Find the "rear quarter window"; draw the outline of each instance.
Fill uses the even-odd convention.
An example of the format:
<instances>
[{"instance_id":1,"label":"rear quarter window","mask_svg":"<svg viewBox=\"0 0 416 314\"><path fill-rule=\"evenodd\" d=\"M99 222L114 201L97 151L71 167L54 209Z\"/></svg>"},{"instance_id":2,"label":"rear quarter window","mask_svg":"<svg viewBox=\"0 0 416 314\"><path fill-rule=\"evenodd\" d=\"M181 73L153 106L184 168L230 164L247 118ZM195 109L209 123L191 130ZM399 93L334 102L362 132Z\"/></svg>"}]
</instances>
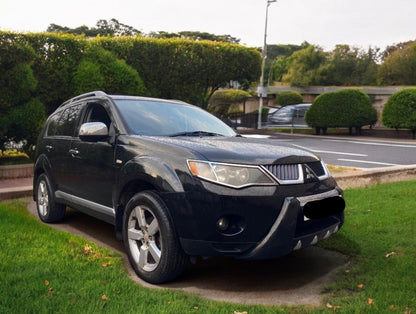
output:
<instances>
[{"instance_id":1,"label":"rear quarter window","mask_svg":"<svg viewBox=\"0 0 416 314\"><path fill-rule=\"evenodd\" d=\"M79 119L82 106L83 105L79 104L67 108L64 110L54 114L50 117L48 126L47 131L47 136L74 136L76 126L77 126Z\"/></svg>"}]
</instances>

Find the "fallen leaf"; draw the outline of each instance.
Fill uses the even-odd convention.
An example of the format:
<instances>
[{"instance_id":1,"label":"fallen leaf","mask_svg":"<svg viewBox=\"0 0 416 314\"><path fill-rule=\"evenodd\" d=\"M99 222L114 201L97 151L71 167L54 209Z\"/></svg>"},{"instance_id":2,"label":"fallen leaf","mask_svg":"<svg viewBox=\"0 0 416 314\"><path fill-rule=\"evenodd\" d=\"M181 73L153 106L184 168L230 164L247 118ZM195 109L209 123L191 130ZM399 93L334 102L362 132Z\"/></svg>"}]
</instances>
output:
<instances>
[{"instance_id":1,"label":"fallen leaf","mask_svg":"<svg viewBox=\"0 0 416 314\"><path fill-rule=\"evenodd\" d=\"M109 302L109 299L104 293L101 298L103 301L108 302Z\"/></svg>"},{"instance_id":2,"label":"fallen leaf","mask_svg":"<svg viewBox=\"0 0 416 314\"><path fill-rule=\"evenodd\" d=\"M104 268L106 268L111 264L107 263L103 263L102 266Z\"/></svg>"},{"instance_id":3,"label":"fallen leaf","mask_svg":"<svg viewBox=\"0 0 416 314\"><path fill-rule=\"evenodd\" d=\"M397 307L394 305L390 305L389 309L393 311L397 310Z\"/></svg>"},{"instance_id":4,"label":"fallen leaf","mask_svg":"<svg viewBox=\"0 0 416 314\"><path fill-rule=\"evenodd\" d=\"M91 253L92 249L92 247L87 245L87 246L84 247L84 253L87 255Z\"/></svg>"},{"instance_id":5,"label":"fallen leaf","mask_svg":"<svg viewBox=\"0 0 416 314\"><path fill-rule=\"evenodd\" d=\"M44 282L46 286L47 286L51 283L47 280L44 281L46 282Z\"/></svg>"},{"instance_id":6,"label":"fallen leaf","mask_svg":"<svg viewBox=\"0 0 416 314\"><path fill-rule=\"evenodd\" d=\"M374 301L373 299L369 298L367 302L369 305L372 305Z\"/></svg>"},{"instance_id":7,"label":"fallen leaf","mask_svg":"<svg viewBox=\"0 0 416 314\"><path fill-rule=\"evenodd\" d=\"M327 303L326 306L327 308L332 309L333 307L331 304Z\"/></svg>"},{"instance_id":8,"label":"fallen leaf","mask_svg":"<svg viewBox=\"0 0 416 314\"><path fill-rule=\"evenodd\" d=\"M360 283L362 284L358 284L357 287L360 289L364 288L364 284Z\"/></svg>"},{"instance_id":9,"label":"fallen leaf","mask_svg":"<svg viewBox=\"0 0 416 314\"><path fill-rule=\"evenodd\" d=\"M54 292L54 291L51 287L48 292L49 294L53 294Z\"/></svg>"},{"instance_id":10,"label":"fallen leaf","mask_svg":"<svg viewBox=\"0 0 416 314\"><path fill-rule=\"evenodd\" d=\"M199 307L195 306L194 309L195 310L199 310Z\"/></svg>"},{"instance_id":11,"label":"fallen leaf","mask_svg":"<svg viewBox=\"0 0 416 314\"><path fill-rule=\"evenodd\" d=\"M234 314L248 314L248 312L246 311L241 312L239 311L234 311Z\"/></svg>"},{"instance_id":12,"label":"fallen leaf","mask_svg":"<svg viewBox=\"0 0 416 314\"><path fill-rule=\"evenodd\" d=\"M348 274L350 273L350 270L345 270L345 273Z\"/></svg>"},{"instance_id":13,"label":"fallen leaf","mask_svg":"<svg viewBox=\"0 0 416 314\"><path fill-rule=\"evenodd\" d=\"M394 252L390 252L385 255L386 258L388 258L396 254L397 254L397 253L393 251Z\"/></svg>"}]
</instances>

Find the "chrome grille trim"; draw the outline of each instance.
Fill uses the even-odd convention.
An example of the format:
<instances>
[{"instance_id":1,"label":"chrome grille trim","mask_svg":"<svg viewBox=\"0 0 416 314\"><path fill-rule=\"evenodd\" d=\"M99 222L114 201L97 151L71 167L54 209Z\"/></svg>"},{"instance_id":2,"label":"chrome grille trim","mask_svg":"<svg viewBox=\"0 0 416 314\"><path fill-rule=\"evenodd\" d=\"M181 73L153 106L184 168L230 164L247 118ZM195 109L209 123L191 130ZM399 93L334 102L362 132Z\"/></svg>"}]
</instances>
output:
<instances>
[{"instance_id":1,"label":"chrome grille trim","mask_svg":"<svg viewBox=\"0 0 416 314\"><path fill-rule=\"evenodd\" d=\"M302 166L302 164L270 164L261 166L269 173L281 184L299 184L304 182L304 176Z\"/></svg>"}]
</instances>

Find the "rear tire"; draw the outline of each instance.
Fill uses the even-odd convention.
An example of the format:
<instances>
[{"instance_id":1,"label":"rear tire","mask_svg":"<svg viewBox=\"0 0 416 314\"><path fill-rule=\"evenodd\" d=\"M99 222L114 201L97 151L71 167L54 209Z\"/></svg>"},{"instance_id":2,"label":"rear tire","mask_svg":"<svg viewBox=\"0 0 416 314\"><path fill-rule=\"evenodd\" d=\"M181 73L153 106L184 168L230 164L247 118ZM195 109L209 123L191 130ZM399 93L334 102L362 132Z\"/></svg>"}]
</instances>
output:
<instances>
[{"instance_id":1,"label":"rear tire","mask_svg":"<svg viewBox=\"0 0 416 314\"><path fill-rule=\"evenodd\" d=\"M45 174L41 174L37 180L35 188L36 194L36 202L38 215L40 219L44 222L49 223L58 222L62 220L65 214L66 205L57 203L55 201L54 192L50 183L48 176Z\"/></svg>"},{"instance_id":2,"label":"rear tire","mask_svg":"<svg viewBox=\"0 0 416 314\"><path fill-rule=\"evenodd\" d=\"M172 280L181 274L184 270L188 260L187 256L183 251L179 243L172 220L163 201L155 192L149 191L145 191L136 194L132 197L126 206L123 219L123 239L130 262L137 275L144 280L150 283L157 284Z\"/></svg>"}]
</instances>

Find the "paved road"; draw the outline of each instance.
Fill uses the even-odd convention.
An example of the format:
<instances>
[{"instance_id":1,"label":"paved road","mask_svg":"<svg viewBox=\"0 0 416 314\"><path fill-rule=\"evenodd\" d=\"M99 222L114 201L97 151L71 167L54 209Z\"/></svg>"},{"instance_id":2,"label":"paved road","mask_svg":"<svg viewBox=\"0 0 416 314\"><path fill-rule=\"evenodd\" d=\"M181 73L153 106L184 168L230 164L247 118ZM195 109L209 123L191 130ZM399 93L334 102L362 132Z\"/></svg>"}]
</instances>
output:
<instances>
[{"instance_id":1,"label":"paved road","mask_svg":"<svg viewBox=\"0 0 416 314\"><path fill-rule=\"evenodd\" d=\"M338 166L351 167L363 169L375 168L402 165L416 165L416 140L376 140L354 137L350 138L336 137L281 134L280 133L269 137L271 141L277 141L297 147L309 150L320 156L327 164Z\"/></svg>"}]
</instances>

